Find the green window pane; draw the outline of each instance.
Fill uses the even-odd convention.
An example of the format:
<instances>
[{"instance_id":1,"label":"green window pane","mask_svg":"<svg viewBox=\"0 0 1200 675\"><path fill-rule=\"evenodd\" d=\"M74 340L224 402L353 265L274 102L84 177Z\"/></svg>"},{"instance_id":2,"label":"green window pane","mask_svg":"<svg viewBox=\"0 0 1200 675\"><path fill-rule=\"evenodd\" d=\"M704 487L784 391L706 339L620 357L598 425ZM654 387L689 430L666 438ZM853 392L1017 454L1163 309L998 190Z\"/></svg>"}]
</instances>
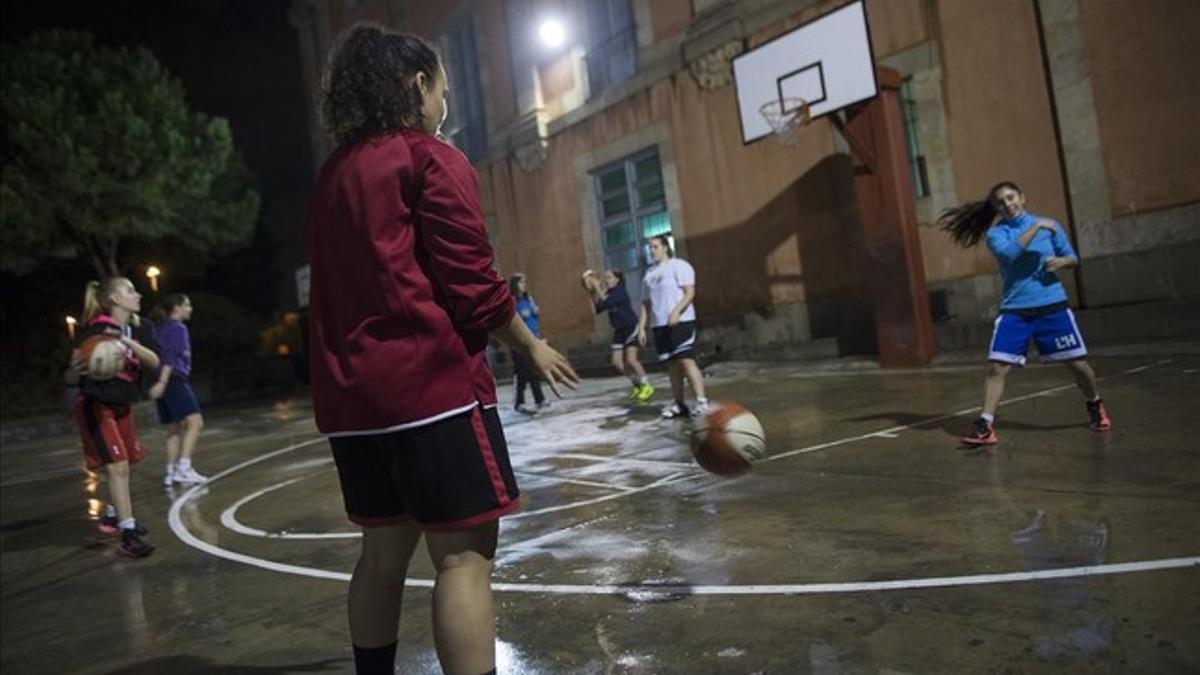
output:
<instances>
[{"instance_id":1,"label":"green window pane","mask_svg":"<svg viewBox=\"0 0 1200 675\"><path fill-rule=\"evenodd\" d=\"M654 155L638 160L635 164L635 174L637 182L644 182L648 180L656 180L661 181L661 169L658 155Z\"/></svg>"},{"instance_id":2,"label":"green window pane","mask_svg":"<svg viewBox=\"0 0 1200 675\"><path fill-rule=\"evenodd\" d=\"M625 187L626 183L624 169L623 168L600 175L601 191L605 193L611 192Z\"/></svg>"},{"instance_id":3,"label":"green window pane","mask_svg":"<svg viewBox=\"0 0 1200 675\"><path fill-rule=\"evenodd\" d=\"M647 185L638 186L638 202L640 207L645 207L665 203L664 185L660 182Z\"/></svg>"},{"instance_id":4,"label":"green window pane","mask_svg":"<svg viewBox=\"0 0 1200 675\"><path fill-rule=\"evenodd\" d=\"M602 210L604 220L612 217L629 213L631 209L627 192L603 200Z\"/></svg>"},{"instance_id":5,"label":"green window pane","mask_svg":"<svg viewBox=\"0 0 1200 675\"><path fill-rule=\"evenodd\" d=\"M672 228L669 216L665 211L642 217L642 235L645 240L658 235L670 234Z\"/></svg>"},{"instance_id":6,"label":"green window pane","mask_svg":"<svg viewBox=\"0 0 1200 675\"><path fill-rule=\"evenodd\" d=\"M624 249L613 251L608 251L606 255L606 269L615 269L624 271L638 269L638 248L632 246Z\"/></svg>"},{"instance_id":7,"label":"green window pane","mask_svg":"<svg viewBox=\"0 0 1200 675\"><path fill-rule=\"evenodd\" d=\"M635 235L632 221L625 221L605 228L605 247L609 249L634 243Z\"/></svg>"}]
</instances>

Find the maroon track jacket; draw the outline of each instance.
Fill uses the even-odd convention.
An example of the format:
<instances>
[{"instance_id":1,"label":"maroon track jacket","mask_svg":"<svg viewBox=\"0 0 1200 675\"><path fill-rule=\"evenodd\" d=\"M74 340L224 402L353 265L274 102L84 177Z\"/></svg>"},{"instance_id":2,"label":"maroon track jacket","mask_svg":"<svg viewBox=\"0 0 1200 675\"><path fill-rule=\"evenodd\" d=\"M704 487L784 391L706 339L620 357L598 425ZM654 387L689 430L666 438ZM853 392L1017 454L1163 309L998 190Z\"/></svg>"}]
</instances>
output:
<instances>
[{"instance_id":1,"label":"maroon track jacket","mask_svg":"<svg viewBox=\"0 0 1200 675\"><path fill-rule=\"evenodd\" d=\"M308 210L308 250L311 263L310 310L310 351L312 392L318 429L328 435L383 433L427 424L479 405L495 405L495 382L484 358L489 332L511 321L515 303L504 280L492 269L494 256L480 211L477 174L462 152L426 133L406 130L339 149L323 164Z\"/></svg>"}]
</instances>

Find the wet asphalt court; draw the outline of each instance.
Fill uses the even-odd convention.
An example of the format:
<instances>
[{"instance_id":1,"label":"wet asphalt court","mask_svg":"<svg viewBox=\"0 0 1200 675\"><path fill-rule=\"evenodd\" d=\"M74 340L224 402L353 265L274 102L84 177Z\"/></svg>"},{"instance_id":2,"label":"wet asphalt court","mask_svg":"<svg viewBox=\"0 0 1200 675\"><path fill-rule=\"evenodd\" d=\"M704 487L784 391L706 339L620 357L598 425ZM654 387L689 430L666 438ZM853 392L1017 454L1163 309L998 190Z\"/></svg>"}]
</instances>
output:
<instances>
[{"instance_id":1,"label":"wet asphalt court","mask_svg":"<svg viewBox=\"0 0 1200 675\"><path fill-rule=\"evenodd\" d=\"M501 387L506 432L523 494L523 510L503 521L496 573L500 673L877 673L1196 672L1200 663L1200 356L1093 358L1115 429L1105 435L1088 431L1081 397L1062 367L1033 367L1011 374L997 426L1002 442L992 451L964 451L956 443L980 402L982 366L966 365L913 370L825 369L800 364L720 363L707 370L711 398L738 401L757 413L767 432L769 457L746 476L727 480L703 473L689 458L686 423L657 419L668 388L662 375L652 405L631 405L621 379L594 379L535 418L508 411L511 391ZM141 430L150 457L134 470L135 509L159 551L137 562L118 556L115 538L98 533L93 519L106 488L82 472L77 438L61 435L5 444L2 450L2 664L5 673L352 673L344 611L346 581L357 554L358 533L344 518L334 465L303 398L210 410L195 463L214 480L191 490L162 488L163 433L156 427ZM431 565L420 551L413 562L402 622L398 673L438 672L429 623Z\"/></svg>"}]
</instances>

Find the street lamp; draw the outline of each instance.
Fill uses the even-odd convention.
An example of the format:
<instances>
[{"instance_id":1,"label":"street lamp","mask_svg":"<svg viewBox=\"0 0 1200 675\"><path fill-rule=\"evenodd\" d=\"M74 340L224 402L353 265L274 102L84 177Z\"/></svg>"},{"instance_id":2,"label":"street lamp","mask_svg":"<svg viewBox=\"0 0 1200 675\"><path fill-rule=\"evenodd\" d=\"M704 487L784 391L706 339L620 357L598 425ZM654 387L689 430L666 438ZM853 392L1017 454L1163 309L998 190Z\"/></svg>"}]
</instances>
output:
<instances>
[{"instance_id":1,"label":"street lamp","mask_svg":"<svg viewBox=\"0 0 1200 675\"><path fill-rule=\"evenodd\" d=\"M544 46L553 49L560 47L565 43L567 35L566 28L562 22L554 18L548 18L543 21L538 29L538 34Z\"/></svg>"},{"instance_id":2,"label":"street lamp","mask_svg":"<svg viewBox=\"0 0 1200 675\"><path fill-rule=\"evenodd\" d=\"M75 336L77 320L72 316L69 315L65 317L65 321L67 328L69 338L72 342L75 340Z\"/></svg>"},{"instance_id":3,"label":"street lamp","mask_svg":"<svg viewBox=\"0 0 1200 675\"><path fill-rule=\"evenodd\" d=\"M162 272L156 266L152 265L146 269L146 275L149 280L151 291L157 293L158 291L158 278Z\"/></svg>"}]
</instances>

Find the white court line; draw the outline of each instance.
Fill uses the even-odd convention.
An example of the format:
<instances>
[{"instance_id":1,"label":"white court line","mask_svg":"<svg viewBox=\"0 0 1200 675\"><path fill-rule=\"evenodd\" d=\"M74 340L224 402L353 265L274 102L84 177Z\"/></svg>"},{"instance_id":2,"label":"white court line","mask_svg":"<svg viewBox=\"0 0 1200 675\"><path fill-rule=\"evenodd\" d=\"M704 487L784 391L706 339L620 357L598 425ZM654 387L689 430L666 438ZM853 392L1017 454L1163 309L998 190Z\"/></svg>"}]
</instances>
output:
<instances>
[{"instance_id":1,"label":"white court line","mask_svg":"<svg viewBox=\"0 0 1200 675\"><path fill-rule=\"evenodd\" d=\"M966 409L950 414L931 418L912 423L818 444L804 447L769 456L756 463L763 463L783 459L873 438L893 438L900 432L930 424L974 413L981 410L981 406ZM1021 396L1003 400L998 404L1002 406L1048 395L1077 387L1074 383L1045 389ZM1103 380L1141 372L1157 366L1166 365L1173 362L1168 359L1123 371L1107 377L1097 377L1098 382Z\"/></svg>"},{"instance_id":2,"label":"white court line","mask_svg":"<svg viewBox=\"0 0 1200 675\"><path fill-rule=\"evenodd\" d=\"M556 594L619 595L635 592L643 593L705 595L824 594L999 584L1187 568L1200 566L1200 557L1182 557L1111 564L994 574L918 578L877 581L790 584L706 585L677 585L633 584L623 585L601 584L586 585L556 584L496 583L491 586L497 592ZM191 533L182 522L181 512L184 506L211 483L251 465L326 440L320 437L288 446L238 464L214 475L206 483L194 486L173 502L168 514L168 523L173 532L187 545L220 558L272 571L349 582L351 574L262 559L228 550L201 540ZM672 475L628 492L514 515L509 518L547 513L626 496L638 492L707 475L702 473ZM874 433L790 451L789 456L872 437ZM1045 395L1074 385L1045 390L1006 401L1010 403ZM432 579L407 579L406 587L432 588ZM927 420L893 429L902 430L965 414L961 413ZM1135 369L1140 373L1152 366L1167 364L1169 360ZM1119 376L1136 371L1123 371Z\"/></svg>"},{"instance_id":3,"label":"white court line","mask_svg":"<svg viewBox=\"0 0 1200 675\"><path fill-rule=\"evenodd\" d=\"M629 491L635 489L629 487L616 485L595 481L590 481L519 470L514 470L514 475L523 476L589 487L621 491Z\"/></svg>"},{"instance_id":4,"label":"white court line","mask_svg":"<svg viewBox=\"0 0 1200 675\"><path fill-rule=\"evenodd\" d=\"M352 538L361 538L361 532L302 533L269 532L244 525L235 518L237 510L254 499L313 476L304 476L283 481L257 491L237 501L221 513L220 521L229 529L243 535L274 539L305 540L318 540Z\"/></svg>"},{"instance_id":5,"label":"white court line","mask_svg":"<svg viewBox=\"0 0 1200 675\"><path fill-rule=\"evenodd\" d=\"M696 468L696 464L689 462L678 462L667 460L651 460L614 456L597 455L586 453L555 453L552 458L578 459L600 463L609 463L638 464L665 467L679 467L692 469Z\"/></svg>"}]
</instances>

